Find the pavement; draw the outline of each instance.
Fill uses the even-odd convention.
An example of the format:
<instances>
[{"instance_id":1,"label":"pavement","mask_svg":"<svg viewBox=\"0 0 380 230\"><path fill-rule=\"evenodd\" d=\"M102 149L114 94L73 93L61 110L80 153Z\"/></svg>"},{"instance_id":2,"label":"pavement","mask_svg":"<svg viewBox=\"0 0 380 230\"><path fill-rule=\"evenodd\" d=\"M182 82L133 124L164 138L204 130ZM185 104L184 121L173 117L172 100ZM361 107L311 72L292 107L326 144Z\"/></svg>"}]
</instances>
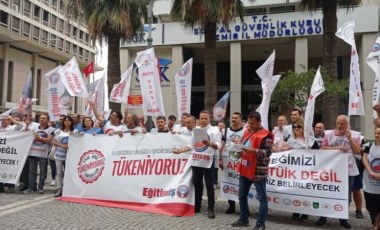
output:
<instances>
[{"instance_id":1,"label":"pavement","mask_svg":"<svg viewBox=\"0 0 380 230\"><path fill-rule=\"evenodd\" d=\"M250 227L232 228L231 223L235 222L239 217L238 213L230 215L224 213L228 206L227 201L219 197L220 191L216 190L217 197L215 210L216 219L207 219L207 200L205 196L203 200L201 212L192 217L172 217L149 213L138 212L125 209L112 208L58 201L54 198L55 186L50 186L50 180L48 180L45 186L45 194L39 194L35 193L24 195L17 192L12 194L0 193L0 230L17 229L68 229L79 230L126 229L130 230L151 229L205 229L209 230L240 229L253 229L255 222L257 207L251 207ZM268 219L266 223L266 229L296 230L307 229L345 229L339 225L339 221L335 219L329 219L326 225L322 227L318 227L314 224L318 217L311 216L308 221L304 222L291 220L291 213L270 210ZM368 229L370 225L369 213L363 208L364 219L356 219L354 215L354 208L352 205L350 213L350 222L353 229Z\"/></svg>"}]
</instances>

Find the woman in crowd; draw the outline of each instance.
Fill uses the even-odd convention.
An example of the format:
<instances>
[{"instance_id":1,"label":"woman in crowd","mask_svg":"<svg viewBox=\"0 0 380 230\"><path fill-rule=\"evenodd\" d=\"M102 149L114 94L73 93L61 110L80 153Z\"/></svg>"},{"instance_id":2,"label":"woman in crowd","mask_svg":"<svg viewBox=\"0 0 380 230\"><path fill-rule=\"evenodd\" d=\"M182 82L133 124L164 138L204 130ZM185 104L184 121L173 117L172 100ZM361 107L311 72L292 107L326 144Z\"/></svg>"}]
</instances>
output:
<instances>
[{"instance_id":1,"label":"woman in crowd","mask_svg":"<svg viewBox=\"0 0 380 230\"><path fill-rule=\"evenodd\" d=\"M90 118L92 117L84 117L82 121L82 129L80 133L88 134L92 134L94 135L98 134L102 134L102 129L100 128L94 127L94 121Z\"/></svg>"},{"instance_id":2,"label":"woman in crowd","mask_svg":"<svg viewBox=\"0 0 380 230\"><path fill-rule=\"evenodd\" d=\"M364 194L366 205L367 210L369 211L372 224L369 230L380 230L380 126L375 129L375 142L364 148L364 153L362 159L365 169L363 173L363 186Z\"/></svg>"},{"instance_id":3,"label":"woman in crowd","mask_svg":"<svg viewBox=\"0 0 380 230\"><path fill-rule=\"evenodd\" d=\"M309 147L305 139L304 130L304 122L302 119L298 119L292 123L292 132L288 139L285 139L281 147L281 151L284 151L292 149L308 149ZM309 215L304 214L300 215L299 213L293 213L292 218L294 220L306 221L309 217ZM318 149L318 145L316 141L314 141L314 143L311 148L312 149Z\"/></svg>"},{"instance_id":4,"label":"woman in crowd","mask_svg":"<svg viewBox=\"0 0 380 230\"><path fill-rule=\"evenodd\" d=\"M65 116L63 120L61 125L61 129L57 129L54 133L55 133L55 138L53 142L53 144L56 148L55 147L54 158L56 163L57 173L56 178L57 186L58 188L56 193L55 196L56 197L62 196L63 177L64 165L65 163L68 146L68 144L69 134L73 132L74 130L74 122L71 116Z\"/></svg>"}]
</instances>

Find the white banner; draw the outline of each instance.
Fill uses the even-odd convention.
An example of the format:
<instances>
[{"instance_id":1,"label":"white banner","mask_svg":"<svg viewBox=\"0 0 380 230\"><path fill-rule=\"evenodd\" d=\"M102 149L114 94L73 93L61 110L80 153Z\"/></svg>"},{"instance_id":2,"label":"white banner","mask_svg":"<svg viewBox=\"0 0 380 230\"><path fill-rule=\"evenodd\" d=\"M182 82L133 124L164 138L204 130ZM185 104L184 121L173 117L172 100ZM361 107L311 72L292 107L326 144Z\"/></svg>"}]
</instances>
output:
<instances>
[{"instance_id":1,"label":"white banner","mask_svg":"<svg viewBox=\"0 0 380 230\"><path fill-rule=\"evenodd\" d=\"M177 101L177 107L178 117L181 117L184 112L185 114L185 112L190 114L191 100L191 96L192 76L192 72L193 60L191 57L186 63L182 65L181 69L176 73L174 78L175 80L176 93Z\"/></svg>"},{"instance_id":2,"label":"white banner","mask_svg":"<svg viewBox=\"0 0 380 230\"><path fill-rule=\"evenodd\" d=\"M83 79L82 74L75 57L74 57L67 62L62 68L63 75L62 80L61 78L63 84L71 96L73 96L87 98L89 97L85 83Z\"/></svg>"},{"instance_id":3,"label":"white banner","mask_svg":"<svg viewBox=\"0 0 380 230\"><path fill-rule=\"evenodd\" d=\"M152 134L148 133L135 135L126 134L121 138L117 136L97 135L70 136L67 156L62 200L130 209L138 211L156 213L174 216L194 216L194 193L191 179L190 154L185 154L176 155L172 153L173 148L179 148L186 145L191 141L191 137L186 135L174 135L167 133Z\"/></svg>"},{"instance_id":4,"label":"white banner","mask_svg":"<svg viewBox=\"0 0 380 230\"><path fill-rule=\"evenodd\" d=\"M5 183L16 184L18 181L27 158L29 150L31 146L34 136L32 132L8 131L0 131L0 182Z\"/></svg>"},{"instance_id":5,"label":"white banner","mask_svg":"<svg viewBox=\"0 0 380 230\"><path fill-rule=\"evenodd\" d=\"M121 81L117 84L114 85L109 97L109 101L117 103L121 103L128 104L128 99L130 88L132 74L133 68L133 63L121 76Z\"/></svg>"},{"instance_id":6,"label":"white banner","mask_svg":"<svg viewBox=\"0 0 380 230\"><path fill-rule=\"evenodd\" d=\"M321 93L325 91L324 84L321 73L320 72L320 66L317 71L311 87L310 94L308 98L308 101L305 113L304 136L305 134L306 139L306 143L310 146L312 146L314 142L314 138L310 138L312 133L314 133L313 129L313 125L315 106L316 97L320 95Z\"/></svg>"},{"instance_id":7,"label":"white banner","mask_svg":"<svg viewBox=\"0 0 380 230\"><path fill-rule=\"evenodd\" d=\"M90 101L97 106L98 111L103 111L104 109L104 73L103 76L99 79L93 82L89 85L89 92L90 96L89 101ZM87 102L85 114L88 116L92 116L94 115L93 110L89 105Z\"/></svg>"},{"instance_id":8,"label":"white banner","mask_svg":"<svg viewBox=\"0 0 380 230\"><path fill-rule=\"evenodd\" d=\"M136 56L135 62L139 68L138 72L141 86L141 90L143 102L143 111L144 115L149 116L165 116L164 107L161 88L160 81L160 74L158 70L158 65L153 48L151 48L137 53L137 58Z\"/></svg>"},{"instance_id":9,"label":"white banner","mask_svg":"<svg viewBox=\"0 0 380 230\"><path fill-rule=\"evenodd\" d=\"M371 69L375 72L375 80L373 88L372 102L372 106L373 105L377 104L379 100L380 80L380 37L378 37L373 46L372 49L367 58L367 63ZM373 111L373 117L376 119L377 115L376 111Z\"/></svg>"},{"instance_id":10,"label":"white banner","mask_svg":"<svg viewBox=\"0 0 380 230\"><path fill-rule=\"evenodd\" d=\"M356 47L354 33L355 21L351 21L346 23L341 27L338 30L335 35L343 40L351 46L351 56L350 73L349 96L348 115L364 115L364 107L360 79L359 58Z\"/></svg>"},{"instance_id":11,"label":"white banner","mask_svg":"<svg viewBox=\"0 0 380 230\"><path fill-rule=\"evenodd\" d=\"M272 153L270 161L267 183L267 191L269 208L276 210L336 218L347 219L349 210L348 203L348 167L341 167L347 164L347 154L343 154L338 150L301 150L297 149L291 151ZM226 163L222 174L221 185L221 197L226 199L238 201L239 183L239 174L235 171L236 163L227 156L223 156ZM252 185L248 195L248 199L251 204L258 205L257 194L254 185Z\"/></svg>"},{"instance_id":12,"label":"white banner","mask_svg":"<svg viewBox=\"0 0 380 230\"><path fill-rule=\"evenodd\" d=\"M66 90L64 86L61 81L62 76L62 66L60 65L45 74L45 78L48 83L48 87L47 87L46 91L48 106L48 111L51 121L59 121L60 114L65 114L65 108L67 108L68 104L72 105L72 97L69 95L64 95Z\"/></svg>"}]
</instances>

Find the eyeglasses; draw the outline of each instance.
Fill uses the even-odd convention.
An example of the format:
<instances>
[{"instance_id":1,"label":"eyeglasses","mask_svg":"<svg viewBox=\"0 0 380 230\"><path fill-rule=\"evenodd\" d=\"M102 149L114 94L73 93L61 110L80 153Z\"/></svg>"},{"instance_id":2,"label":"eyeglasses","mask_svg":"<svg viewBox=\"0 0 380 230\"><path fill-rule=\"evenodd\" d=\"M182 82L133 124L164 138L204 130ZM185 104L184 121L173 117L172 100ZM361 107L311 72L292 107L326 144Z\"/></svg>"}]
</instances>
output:
<instances>
[{"instance_id":1,"label":"eyeglasses","mask_svg":"<svg viewBox=\"0 0 380 230\"><path fill-rule=\"evenodd\" d=\"M300 125L293 125L292 128L295 129L299 128L300 129L304 127Z\"/></svg>"}]
</instances>

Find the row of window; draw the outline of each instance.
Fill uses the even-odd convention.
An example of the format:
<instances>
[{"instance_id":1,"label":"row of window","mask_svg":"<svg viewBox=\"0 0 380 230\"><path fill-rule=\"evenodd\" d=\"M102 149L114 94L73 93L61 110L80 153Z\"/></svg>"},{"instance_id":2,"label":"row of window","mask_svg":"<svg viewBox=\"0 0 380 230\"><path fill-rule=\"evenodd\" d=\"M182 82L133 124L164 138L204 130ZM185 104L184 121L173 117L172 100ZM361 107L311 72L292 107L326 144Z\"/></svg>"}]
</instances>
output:
<instances>
[{"instance_id":1,"label":"row of window","mask_svg":"<svg viewBox=\"0 0 380 230\"><path fill-rule=\"evenodd\" d=\"M86 44L86 45L90 45L91 40L90 39L90 35L84 31L72 25L67 21L61 18L56 15L51 11L44 9L28 0L1 0L1 4L10 7L14 11L16 11L31 19L57 31L64 35L80 41ZM53 3L58 4L58 0L50 0L51 6L54 6ZM61 13L63 13L63 5L59 8ZM50 1L44 0L45 3ZM59 3L62 3L64 1L59 1Z\"/></svg>"},{"instance_id":2,"label":"row of window","mask_svg":"<svg viewBox=\"0 0 380 230\"><path fill-rule=\"evenodd\" d=\"M68 41L37 26L35 26L26 21L24 21L15 16L10 15L5 12L0 10L0 26L1 26L18 33L24 37L26 37L31 41L37 42L41 45L47 46L52 49L57 49L71 55L71 54L83 59L87 61L94 60L94 54L90 51Z\"/></svg>"}]
</instances>

